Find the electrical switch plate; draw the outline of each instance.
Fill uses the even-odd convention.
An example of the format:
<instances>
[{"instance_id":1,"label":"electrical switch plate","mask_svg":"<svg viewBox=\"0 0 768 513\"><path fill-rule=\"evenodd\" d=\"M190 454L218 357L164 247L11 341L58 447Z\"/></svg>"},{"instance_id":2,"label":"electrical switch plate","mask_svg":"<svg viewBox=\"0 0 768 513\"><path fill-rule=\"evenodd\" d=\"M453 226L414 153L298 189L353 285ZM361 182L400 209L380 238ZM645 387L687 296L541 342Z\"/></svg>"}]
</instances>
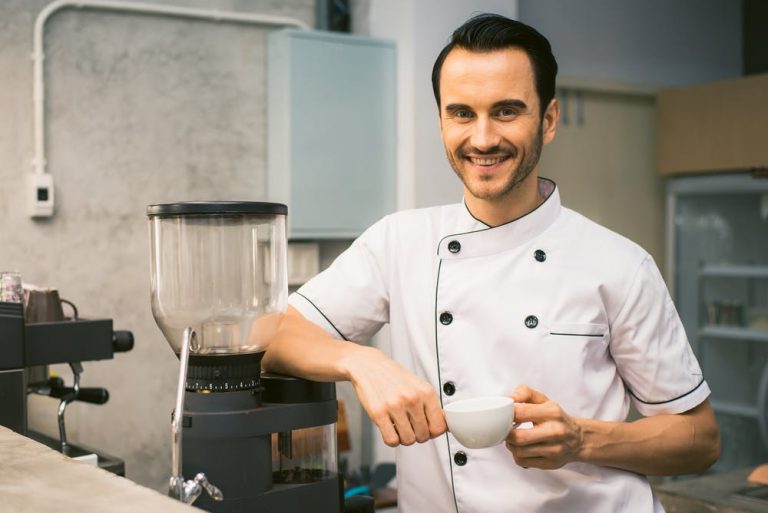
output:
<instances>
[{"instance_id":1,"label":"electrical switch plate","mask_svg":"<svg viewBox=\"0 0 768 513\"><path fill-rule=\"evenodd\" d=\"M54 209L54 188L52 175L45 173L34 173L27 176L27 192L28 210L30 217L52 217Z\"/></svg>"},{"instance_id":2,"label":"electrical switch plate","mask_svg":"<svg viewBox=\"0 0 768 513\"><path fill-rule=\"evenodd\" d=\"M291 242L288 244L287 259L288 285L298 286L303 284L319 272L319 243L299 243Z\"/></svg>"}]
</instances>

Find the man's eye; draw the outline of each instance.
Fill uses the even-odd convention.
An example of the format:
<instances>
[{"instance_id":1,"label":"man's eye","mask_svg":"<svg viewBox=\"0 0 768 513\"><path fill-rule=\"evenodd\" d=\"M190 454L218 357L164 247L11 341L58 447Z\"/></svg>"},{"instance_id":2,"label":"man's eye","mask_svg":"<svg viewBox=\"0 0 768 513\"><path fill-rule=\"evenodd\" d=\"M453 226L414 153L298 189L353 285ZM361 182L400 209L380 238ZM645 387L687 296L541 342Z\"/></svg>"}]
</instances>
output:
<instances>
[{"instance_id":1,"label":"man's eye","mask_svg":"<svg viewBox=\"0 0 768 513\"><path fill-rule=\"evenodd\" d=\"M472 111L466 110L458 110L453 113L454 117L461 119L467 119L471 118L473 115Z\"/></svg>"},{"instance_id":2,"label":"man's eye","mask_svg":"<svg viewBox=\"0 0 768 513\"><path fill-rule=\"evenodd\" d=\"M503 108L498 111L498 116L501 117L512 117L516 115L517 113L514 109L510 108Z\"/></svg>"}]
</instances>

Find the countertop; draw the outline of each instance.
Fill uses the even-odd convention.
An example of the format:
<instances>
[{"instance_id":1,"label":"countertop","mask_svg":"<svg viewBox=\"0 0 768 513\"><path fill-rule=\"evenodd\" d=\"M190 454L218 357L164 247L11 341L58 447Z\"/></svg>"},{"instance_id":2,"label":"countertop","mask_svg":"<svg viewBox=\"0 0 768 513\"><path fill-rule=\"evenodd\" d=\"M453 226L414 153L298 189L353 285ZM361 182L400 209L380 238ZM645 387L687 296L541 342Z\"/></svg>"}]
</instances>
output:
<instances>
[{"instance_id":1,"label":"countertop","mask_svg":"<svg viewBox=\"0 0 768 513\"><path fill-rule=\"evenodd\" d=\"M40 443L0 426L0 496L2 500L1 510L19 513L31 513L57 511L77 511L81 513L102 513L106 511L120 513L143 512L181 513L200 510L171 499L164 495L94 466L72 460ZM654 489L668 513L768 513L768 487L749 484L746 479L752 468L656 485ZM763 493L767 500L752 499L742 493L745 491Z\"/></svg>"},{"instance_id":2,"label":"countertop","mask_svg":"<svg viewBox=\"0 0 768 513\"><path fill-rule=\"evenodd\" d=\"M80 513L132 513L139 512L187 513L201 510L183 504L162 494L92 465L75 461L35 441L0 426L0 495L1 499L0 510L18 513L30 513L60 511L76 511Z\"/></svg>"},{"instance_id":3,"label":"countertop","mask_svg":"<svg viewBox=\"0 0 768 513\"><path fill-rule=\"evenodd\" d=\"M747 477L753 468L721 473L654 486L655 491L663 504L667 513L768 513L768 487L747 483ZM744 491L764 496L765 500L753 499L743 493Z\"/></svg>"}]
</instances>

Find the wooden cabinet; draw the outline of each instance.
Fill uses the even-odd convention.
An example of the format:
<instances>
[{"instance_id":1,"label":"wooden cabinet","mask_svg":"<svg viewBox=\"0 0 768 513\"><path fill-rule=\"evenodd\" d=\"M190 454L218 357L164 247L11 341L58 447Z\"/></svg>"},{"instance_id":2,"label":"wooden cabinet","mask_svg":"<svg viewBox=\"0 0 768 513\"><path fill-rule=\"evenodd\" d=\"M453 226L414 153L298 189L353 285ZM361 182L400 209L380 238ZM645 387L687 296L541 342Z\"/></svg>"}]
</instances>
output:
<instances>
[{"instance_id":1,"label":"wooden cabinet","mask_svg":"<svg viewBox=\"0 0 768 513\"><path fill-rule=\"evenodd\" d=\"M656 147L656 162L658 172L663 175L690 173L742 171L768 168L768 73L688 87L666 89L659 92L657 98Z\"/></svg>"},{"instance_id":2,"label":"wooden cabinet","mask_svg":"<svg viewBox=\"0 0 768 513\"><path fill-rule=\"evenodd\" d=\"M287 30L274 32L269 37L268 78L268 187L270 200L286 203L289 208L289 237L296 239L329 239L354 238L383 216L395 210L396 110L396 51L393 43L364 37L313 31Z\"/></svg>"}]
</instances>

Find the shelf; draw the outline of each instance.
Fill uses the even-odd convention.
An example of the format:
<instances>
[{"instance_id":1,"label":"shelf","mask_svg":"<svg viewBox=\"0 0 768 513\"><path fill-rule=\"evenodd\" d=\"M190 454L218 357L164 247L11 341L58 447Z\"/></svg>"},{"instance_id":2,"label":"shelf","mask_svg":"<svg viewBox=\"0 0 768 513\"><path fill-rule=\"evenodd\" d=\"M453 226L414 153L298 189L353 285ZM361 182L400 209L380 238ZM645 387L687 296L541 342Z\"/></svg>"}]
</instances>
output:
<instances>
[{"instance_id":1,"label":"shelf","mask_svg":"<svg viewBox=\"0 0 768 513\"><path fill-rule=\"evenodd\" d=\"M725 326L707 325L702 328L699 333L701 337L716 338L739 340L763 342L768 342L768 331L756 330L740 327Z\"/></svg>"},{"instance_id":2,"label":"shelf","mask_svg":"<svg viewBox=\"0 0 768 513\"><path fill-rule=\"evenodd\" d=\"M768 266L756 265L704 265L700 270L700 276L713 277L732 277L755 278L768 278Z\"/></svg>"},{"instance_id":3,"label":"shelf","mask_svg":"<svg viewBox=\"0 0 768 513\"><path fill-rule=\"evenodd\" d=\"M759 414L758 408L754 406L725 401L711 400L712 407L716 413L722 413L736 416L752 418L758 418Z\"/></svg>"}]
</instances>

